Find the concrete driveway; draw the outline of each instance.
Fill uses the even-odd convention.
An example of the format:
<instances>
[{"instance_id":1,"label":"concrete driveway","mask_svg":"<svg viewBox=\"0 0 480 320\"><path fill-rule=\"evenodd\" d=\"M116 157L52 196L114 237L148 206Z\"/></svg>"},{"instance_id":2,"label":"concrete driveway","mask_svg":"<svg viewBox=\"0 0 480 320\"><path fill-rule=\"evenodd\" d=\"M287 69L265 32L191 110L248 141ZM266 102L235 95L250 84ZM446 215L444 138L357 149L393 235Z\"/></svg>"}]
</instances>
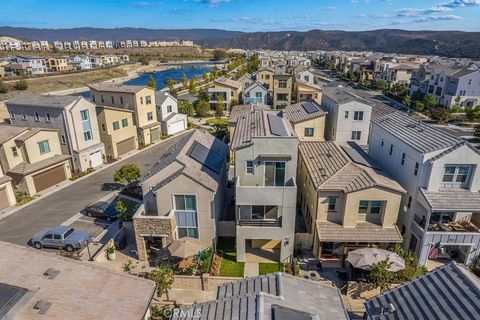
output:
<instances>
[{"instance_id":1,"label":"concrete driveway","mask_svg":"<svg viewBox=\"0 0 480 320\"><path fill-rule=\"evenodd\" d=\"M43 198L36 202L18 211L12 215L0 221L0 240L22 245L27 245L33 234L38 231L44 228L56 226L61 224L85 208L85 206L98 200L108 195L112 191L101 191L102 184L106 182L113 182L113 172L125 163L134 163L138 165L141 171L142 175L149 171L152 166L169 147L181 138L179 136L171 139L161 142L130 157L124 160L119 161L103 170L86 177L86 178Z\"/></svg>"}]
</instances>

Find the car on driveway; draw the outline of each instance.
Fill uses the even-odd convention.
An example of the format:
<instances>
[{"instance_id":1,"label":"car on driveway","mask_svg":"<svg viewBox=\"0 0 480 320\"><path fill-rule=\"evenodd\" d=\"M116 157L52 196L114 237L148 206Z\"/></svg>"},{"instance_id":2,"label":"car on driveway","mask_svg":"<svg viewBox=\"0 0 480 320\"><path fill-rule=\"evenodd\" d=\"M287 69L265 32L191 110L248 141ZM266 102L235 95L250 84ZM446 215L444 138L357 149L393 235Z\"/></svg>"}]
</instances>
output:
<instances>
[{"instance_id":1,"label":"car on driveway","mask_svg":"<svg viewBox=\"0 0 480 320\"><path fill-rule=\"evenodd\" d=\"M101 201L96 203L88 205L84 210L86 215L90 216L91 217L95 217L104 219L110 222L116 220L118 217L118 213L116 209L115 210L115 206L114 202L107 202Z\"/></svg>"},{"instance_id":2,"label":"car on driveway","mask_svg":"<svg viewBox=\"0 0 480 320\"><path fill-rule=\"evenodd\" d=\"M38 249L42 249L44 247L49 247L53 248L64 249L69 252L83 248L87 246L90 241L91 237L89 233L84 231L77 231L72 228L68 226L56 226L58 227L48 228L44 229L38 232L33 236L31 241L34 247Z\"/></svg>"}]
</instances>

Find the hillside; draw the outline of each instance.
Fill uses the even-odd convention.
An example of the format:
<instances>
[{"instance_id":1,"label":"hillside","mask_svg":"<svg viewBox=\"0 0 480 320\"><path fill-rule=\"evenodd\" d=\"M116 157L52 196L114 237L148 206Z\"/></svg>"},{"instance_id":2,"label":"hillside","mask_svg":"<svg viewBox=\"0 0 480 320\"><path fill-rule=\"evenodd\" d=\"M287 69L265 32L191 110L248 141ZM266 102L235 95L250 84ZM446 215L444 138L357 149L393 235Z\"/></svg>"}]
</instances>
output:
<instances>
[{"instance_id":1,"label":"hillside","mask_svg":"<svg viewBox=\"0 0 480 320\"><path fill-rule=\"evenodd\" d=\"M462 57L480 59L480 32L440 31L410 31L389 29L351 32L347 31L332 31L314 30L303 32L292 31L248 33L213 29L170 29L166 30L156 29L128 28L107 29L99 28L51 29L40 29L5 27L0 27L0 34L32 39L38 39L51 41L56 40L93 39L98 40L143 39L170 40L177 39L192 40L201 45L208 48L232 48L286 50L344 50L348 51L363 50L431 55L439 55L451 57Z\"/></svg>"}]
</instances>

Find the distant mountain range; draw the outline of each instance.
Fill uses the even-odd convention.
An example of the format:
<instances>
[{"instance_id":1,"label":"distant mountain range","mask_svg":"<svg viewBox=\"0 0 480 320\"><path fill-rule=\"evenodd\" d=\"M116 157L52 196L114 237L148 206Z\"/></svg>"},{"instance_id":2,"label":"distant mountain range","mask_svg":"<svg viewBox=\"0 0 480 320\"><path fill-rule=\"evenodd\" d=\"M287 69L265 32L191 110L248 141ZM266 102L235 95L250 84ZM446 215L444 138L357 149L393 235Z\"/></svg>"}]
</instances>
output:
<instances>
[{"instance_id":1,"label":"distant mountain range","mask_svg":"<svg viewBox=\"0 0 480 320\"><path fill-rule=\"evenodd\" d=\"M29 39L34 39L51 41L58 40L62 41L71 40L114 40L129 39L160 40L172 40L176 39L189 40L208 48L232 48L286 50L342 50L349 51L362 50L444 56L480 59L480 32L442 31L411 31L388 29L355 32L347 31L332 31L314 30L303 32L292 31L270 32L258 32L250 33L212 29L161 29L127 28L106 29L100 28L44 29L6 27L0 27L0 35L7 35Z\"/></svg>"}]
</instances>

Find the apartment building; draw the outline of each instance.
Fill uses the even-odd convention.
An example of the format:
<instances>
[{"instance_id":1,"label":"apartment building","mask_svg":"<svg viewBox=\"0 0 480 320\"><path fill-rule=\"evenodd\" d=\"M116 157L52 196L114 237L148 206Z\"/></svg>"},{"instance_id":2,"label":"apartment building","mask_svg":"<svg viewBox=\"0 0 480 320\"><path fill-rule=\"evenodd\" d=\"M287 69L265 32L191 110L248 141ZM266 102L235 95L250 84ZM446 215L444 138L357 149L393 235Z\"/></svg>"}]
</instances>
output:
<instances>
[{"instance_id":1,"label":"apartment building","mask_svg":"<svg viewBox=\"0 0 480 320\"><path fill-rule=\"evenodd\" d=\"M475 261L480 252L480 174L477 167L480 162L479 151L467 143L433 126L418 121L401 113L393 113L372 121L369 153L407 192L402 205L402 211L399 217L398 224L404 234L405 247L415 252L421 264L426 264L429 259L450 258L462 261L467 265Z\"/></svg>"},{"instance_id":2,"label":"apartment building","mask_svg":"<svg viewBox=\"0 0 480 320\"><path fill-rule=\"evenodd\" d=\"M385 174L375 162L354 142L339 144L329 141L306 141L300 143L299 149L298 182L298 202L307 230L308 237L302 241L302 247L309 248L313 246L315 256L319 259L336 259L343 263L349 251L368 246L374 246L384 248L393 243L401 243L403 239L396 225L402 199L405 190L396 182Z\"/></svg>"},{"instance_id":3,"label":"apartment building","mask_svg":"<svg viewBox=\"0 0 480 320\"><path fill-rule=\"evenodd\" d=\"M169 93L165 91L157 91L155 94L155 100L157 115L157 119L160 121L163 134L169 135L177 133L187 129L188 125L188 120L187 115L178 112L178 100Z\"/></svg>"},{"instance_id":4,"label":"apartment building","mask_svg":"<svg viewBox=\"0 0 480 320\"><path fill-rule=\"evenodd\" d=\"M237 81L222 77L214 80L214 86L208 89L208 92L210 101L209 101L212 106L215 106L217 103L217 101L220 97L225 103L226 107L230 107L232 105L232 101L237 102L234 104L238 104L241 98L241 93L243 88L243 84Z\"/></svg>"},{"instance_id":5,"label":"apartment building","mask_svg":"<svg viewBox=\"0 0 480 320\"><path fill-rule=\"evenodd\" d=\"M70 164L69 163L70 156L62 154L58 133L56 129L31 128L8 125L0 125L0 163L3 170L12 180L17 190L24 192L30 195L34 195L46 189L67 179L71 176Z\"/></svg>"},{"instance_id":6,"label":"apartment building","mask_svg":"<svg viewBox=\"0 0 480 320\"><path fill-rule=\"evenodd\" d=\"M339 87L323 87L324 94L322 101L322 106L324 110L328 112L326 121L325 136L328 141L344 142L353 141L360 145L367 145L369 136L370 122L372 111L372 106L368 102L352 93L347 88Z\"/></svg>"},{"instance_id":7,"label":"apartment building","mask_svg":"<svg viewBox=\"0 0 480 320\"><path fill-rule=\"evenodd\" d=\"M164 154L159 156L159 160L144 177L142 181L142 186L144 197L143 203L135 214L133 220L138 256L140 260L146 260L148 256L147 251L153 248L157 250L166 248L173 240L185 238L196 239L201 245L202 249L207 249L216 243L217 234L216 223L225 212L225 199L227 176L226 162L228 155L228 146L207 132L200 130L195 130L186 134Z\"/></svg>"},{"instance_id":8,"label":"apartment building","mask_svg":"<svg viewBox=\"0 0 480 320\"><path fill-rule=\"evenodd\" d=\"M72 48L72 43L69 41L64 41L63 44L64 50L72 50L73 46Z\"/></svg>"},{"instance_id":9,"label":"apartment building","mask_svg":"<svg viewBox=\"0 0 480 320\"><path fill-rule=\"evenodd\" d=\"M103 106L107 106L130 110L134 112L133 124L137 127L138 143L141 145L147 145L159 141L161 136L161 125L157 118L157 113L155 103L155 91L149 87L139 86L121 85L119 86L111 84L101 83L89 85L91 95L93 103Z\"/></svg>"},{"instance_id":10,"label":"apartment building","mask_svg":"<svg viewBox=\"0 0 480 320\"><path fill-rule=\"evenodd\" d=\"M78 96L66 96L44 95L28 93L23 93L11 99L6 102L6 106L10 116L10 121L13 125L22 127L56 129L59 139L61 152L62 154L71 156L71 167L73 171L84 171L88 168L93 168L97 167L103 163L104 153L104 145L101 141L97 123L95 105L83 98Z\"/></svg>"},{"instance_id":11,"label":"apartment building","mask_svg":"<svg viewBox=\"0 0 480 320\"><path fill-rule=\"evenodd\" d=\"M255 109L237 118L230 150L234 153L235 208L236 224L236 248L238 261L258 261L258 259L266 261L290 261L293 257L297 186L295 181L296 177L298 138L288 119L282 117L282 113L277 111L267 111Z\"/></svg>"}]
</instances>

